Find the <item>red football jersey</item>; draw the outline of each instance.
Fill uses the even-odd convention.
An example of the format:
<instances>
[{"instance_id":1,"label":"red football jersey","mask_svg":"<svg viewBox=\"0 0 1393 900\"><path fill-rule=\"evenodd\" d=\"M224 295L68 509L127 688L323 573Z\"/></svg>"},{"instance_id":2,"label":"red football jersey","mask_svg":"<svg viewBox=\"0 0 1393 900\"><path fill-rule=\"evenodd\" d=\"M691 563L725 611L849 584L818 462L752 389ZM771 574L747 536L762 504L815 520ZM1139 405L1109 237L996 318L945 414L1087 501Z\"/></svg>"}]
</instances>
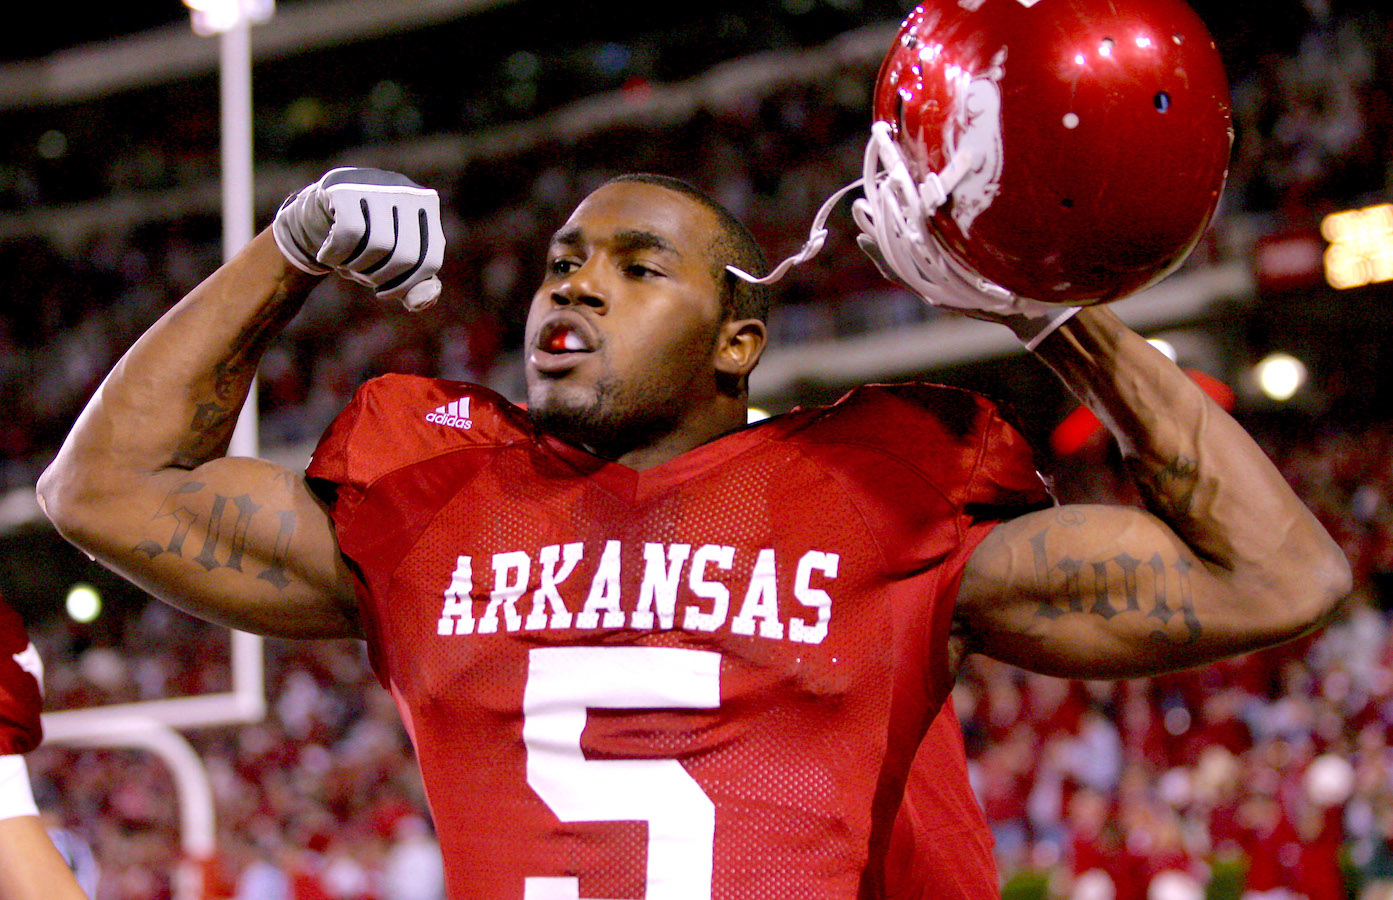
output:
<instances>
[{"instance_id":1,"label":"red football jersey","mask_svg":"<svg viewBox=\"0 0 1393 900\"><path fill-rule=\"evenodd\" d=\"M906 781L903 800L895 822L885 863L887 900L999 900L1001 893L991 832L970 782L962 736L950 696L932 723L919 748Z\"/></svg>"},{"instance_id":2,"label":"red football jersey","mask_svg":"<svg viewBox=\"0 0 1393 900\"><path fill-rule=\"evenodd\" d=\"M394 695L412 737L445 855L451 896L489 899L824 900L884 896L886 850L914 751L951 687L946 644L958 581L967 556L999 519L1049 502L1025 441L978 395L925 385L857 389L832 407L791 413L720 438L643 473L602 460L533 430L525 412L477 385L387 375L364 386L322 439L307 474L332 486L337 538L358 579L362 619L377 674Z\"/></svg>"},{"instance_id":3,"label":"red football jersey","mask_svg":"<svg viewBox=\"0 0 1393 900\"><path fill-rule=\"evenodd\" d=\"M22 618L4 600L0 598L0 755L27 753L39 745L42 739L41 711L42 705L40 678L42 670L38 655L29 639Z\"/></svg>"}]
</instances>

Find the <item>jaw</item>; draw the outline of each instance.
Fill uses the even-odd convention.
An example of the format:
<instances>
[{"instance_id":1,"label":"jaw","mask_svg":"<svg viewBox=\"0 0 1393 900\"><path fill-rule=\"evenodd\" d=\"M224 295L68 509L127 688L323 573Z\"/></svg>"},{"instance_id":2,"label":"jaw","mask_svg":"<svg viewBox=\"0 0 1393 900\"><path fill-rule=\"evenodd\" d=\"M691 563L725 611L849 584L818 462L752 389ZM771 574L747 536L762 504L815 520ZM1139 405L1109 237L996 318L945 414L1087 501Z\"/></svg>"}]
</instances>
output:
<instances>
[{"instance_id":1,"label":"jaw","mask_svg":"<svg viewBox=\"0 0 1393 900\"><path fill-rule=\"evenodd\" d=\"M600 403L601 387L605 380L598 356L594 354L553 354L535 350L529 354L524 371L529 408L536 411L563 410L581 411Z\"/></svg>"},{"instance_id":2,"label":"jaw","mask_svg":"<svg viewBox=\"0 0 1393 900\"><path fill-rule=\"evenodd\" d=\"M527 376L527 392L529 413L534 419L555 417L560 414L574 413L594 405L593 392L584 390L578 385L569 382L565 379L535 373L529 369Z\"/></svg>"},{"instance_id":3,"label":"jaw","mask_svg":"<svg viewBox=\"0 0 1393 900\"><path fill-rule=\"evenodd\" d=\"M614 383L580 384L538 378L529 385L529 414L536 429L599 457L641 471L663 463L746 424L744 401L719 401L693 410L672 397L664 401L647 394L643 403L626 402Z\"/></svg>"},{"instance_id":4,"label":"jaw","mask_svg":"<svg viewBox=\"0 0 1393 900\"><path fill-rule=\"evenodd\" d=\"M539 430L605 459L623 462L632 454L668 444L682 425L672 415L679 405L665 402L634 402L633 390L625 394L618 382L610 378L582 379L576 371L560 377L552 377L540 372L528 371L529 416ZM649 401L655 400L646 392L638 391L638 395Z\"/></svg>"},{"instance_id":5,"label":"jaw","mask_svg":"<svg viewBox=\"0 0 1393 900\"><path fill-rule=\"evenodd\" d=\"M745 419L743 398L738 404L738 416L731 412L731 399L719 384L720 374L712 356L716 336L663 333L661 328L637 329L646 341L637 345L629 334L608 332L602 337L592 330L587 336L592 352L556 352L554 317L538 323L525 369L530 417L537 429L604 458L641 468L666 460L731 430L732 416L742 425Z\"/></svg>"},{"instance_id":6,"label":"jaw","mask_svg":"<svg viewBox=\"0 0 1393 900\"><path fill-rule=\"evenodd\" d=\"M612 402L613 386L601 379L583 377L586 373L571 369L555 375L529 367L526 372L529 416L539 429L575 445L588 448L609 442L620 427L609 420L613 417Z\"/></svg>"}]
</instances>

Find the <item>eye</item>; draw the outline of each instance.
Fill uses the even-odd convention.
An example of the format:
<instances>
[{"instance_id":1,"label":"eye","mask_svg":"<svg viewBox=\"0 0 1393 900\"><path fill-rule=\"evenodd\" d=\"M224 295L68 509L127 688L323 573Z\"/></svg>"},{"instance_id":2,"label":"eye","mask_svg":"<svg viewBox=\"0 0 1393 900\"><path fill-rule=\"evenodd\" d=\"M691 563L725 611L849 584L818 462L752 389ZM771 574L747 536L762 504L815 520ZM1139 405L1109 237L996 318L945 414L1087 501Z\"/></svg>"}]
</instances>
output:
<instances>
[{"instance_id":1,"label":"eye","mask_svg":"<svg viewBox=\"0 0 1393 900\"><path fill-rule=\"evenodd\" d=\"M575 271L580 266L579 262L574 259L567 257L559 257L549 261L547 265L548 273L555 276L565 276Z\"/></svg>"},{"instance_id":2,"label":"eye","mask_svg":"<svg viewBox=\"0 0 1393 900\"><path fill-rule=\"evenodd\" d=\"M664 273L644 263L635 262L625 266L624 272L631 277L642 278L661 277Z\"/></svg>"}]
</instances>

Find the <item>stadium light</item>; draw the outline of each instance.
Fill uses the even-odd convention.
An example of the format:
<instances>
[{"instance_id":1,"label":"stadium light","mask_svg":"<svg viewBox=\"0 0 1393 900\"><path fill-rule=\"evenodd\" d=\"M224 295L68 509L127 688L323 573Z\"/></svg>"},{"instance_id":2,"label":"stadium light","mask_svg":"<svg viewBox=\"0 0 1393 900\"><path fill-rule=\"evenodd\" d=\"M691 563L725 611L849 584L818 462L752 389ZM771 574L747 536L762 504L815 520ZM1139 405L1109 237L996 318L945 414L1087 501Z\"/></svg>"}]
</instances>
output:
<instances>
[{"instance_id":1,"label":"stadium light","mask_svg":"<svg viewBox=\"0 0 1393 900\"><path fill-rule=\"evenodd\" d=\"M274 0L183 0L185 6L190 10L193 30L202 37L226 33L243 24L263 24L273 17L275 9Z\"/></svg>"},{"instance_id":2,"label":"stadium light","mask_svg":"<svg viewBox=\"0 0 1393 900\"><path fill-rule=\"evenodd\" d=\"M1290 400L1305 383L1307 376L1307 369L1301 361L1286 353L1277 352L1270 354L1257 364L1255 373L1259 387L1268 398L1280 402Z\"/></svg>"},{"instance_id":3,"label":"stadium light","mask_svg":"<svg viewBox=\"0 0 1393 900\"><path fill-rule=\"evenodd\" d=\"M90 584L79 583L72 586L68 591L65 602L65 608L70 618L77 623L90 624L99 616L102 610L102 601L100 593Z\"/></svg>"},{"instance_id":4,"label":"stadium light","mask_svg":"<svg viewBox=\"0 0 1393 900\"><path fill-rule=\"evenodd\" d=\"M1326 280L1335 289L1346 289L1393 280L1393 204L1383 203L1359 209L1347 210L1329 215L1321 223L1321 233L1329 243L1324 255Z\"/></svg>"},{"instance_id":5,"label":"stadium light","mask_svg":"<svg viewBox=\"0 0 1393 900\"><path fill-rule=\"evenodd\" d=\"M1164 354L1172 363L1177 362L1178 358L1178 354L1174 345L1169 341L1162 338L1150 338L1147 342Z\"/></svg>"}]
</instances>

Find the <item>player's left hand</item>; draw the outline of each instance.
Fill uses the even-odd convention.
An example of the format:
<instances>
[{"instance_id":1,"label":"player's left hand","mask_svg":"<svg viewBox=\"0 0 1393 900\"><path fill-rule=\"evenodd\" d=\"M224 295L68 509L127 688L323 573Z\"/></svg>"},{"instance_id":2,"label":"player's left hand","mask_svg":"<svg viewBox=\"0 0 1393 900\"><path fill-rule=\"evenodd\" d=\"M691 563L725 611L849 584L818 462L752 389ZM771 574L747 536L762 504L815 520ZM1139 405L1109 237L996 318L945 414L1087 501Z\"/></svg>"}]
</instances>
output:
<instances>
[{"instance_id":1,"label":"player's left hand","mask_svg":"<svg viewBox=\"0 0 1393 900\"><path fill-rule=\"evenodd\" d=\"M953 309L971 318L1007 325L1012 327L1030 320L1031 316L1016 312L1007 312L999 311L996 304L984 301L981 306L938 302L928 297L920 297L932 305ZM907 290L914 291L895 271L886 261L873 236L863 232L856 239L857 246L872 262L883 277Z\"/></svg>"},{"instance_id":2,"label":"player's left hand","mask_svg":"<svg viewBox=\"0 0 1393 900\"><path fill-rule=\"evenodd\" d=\"M864 196L852 204L852 216L861 233L857 237L858 247L870 257L882 274L910 290L932 305L972 313L985 313L1005 316L1044 314L1044 305L1019 296L967 270L942 247L932 229L932 216L949 198L948 188L935 172L916 180L885 122L875 122L864 153L862 186Z\"/></svg>"},{"instance_id":3,"label":"player's left hand","mask_svg":"<svg viewBox=\"0 0 1393 900\"><path fill-rule=\"evenodd\" d=\"M959 311L971 317L1007 325L1031 351L1040 341L1075 313L1078 309L1024 298L976 274L960 263L944 248L932 230L931 217L949 197L943 181L933 173L921 181L914 179L885 122L875 122L865 154L862 183L864 196L853 203L852 215L860 231L856 244L871 259L883 276L911 291L933 306Z\"/></svg>"}]
</instances>

